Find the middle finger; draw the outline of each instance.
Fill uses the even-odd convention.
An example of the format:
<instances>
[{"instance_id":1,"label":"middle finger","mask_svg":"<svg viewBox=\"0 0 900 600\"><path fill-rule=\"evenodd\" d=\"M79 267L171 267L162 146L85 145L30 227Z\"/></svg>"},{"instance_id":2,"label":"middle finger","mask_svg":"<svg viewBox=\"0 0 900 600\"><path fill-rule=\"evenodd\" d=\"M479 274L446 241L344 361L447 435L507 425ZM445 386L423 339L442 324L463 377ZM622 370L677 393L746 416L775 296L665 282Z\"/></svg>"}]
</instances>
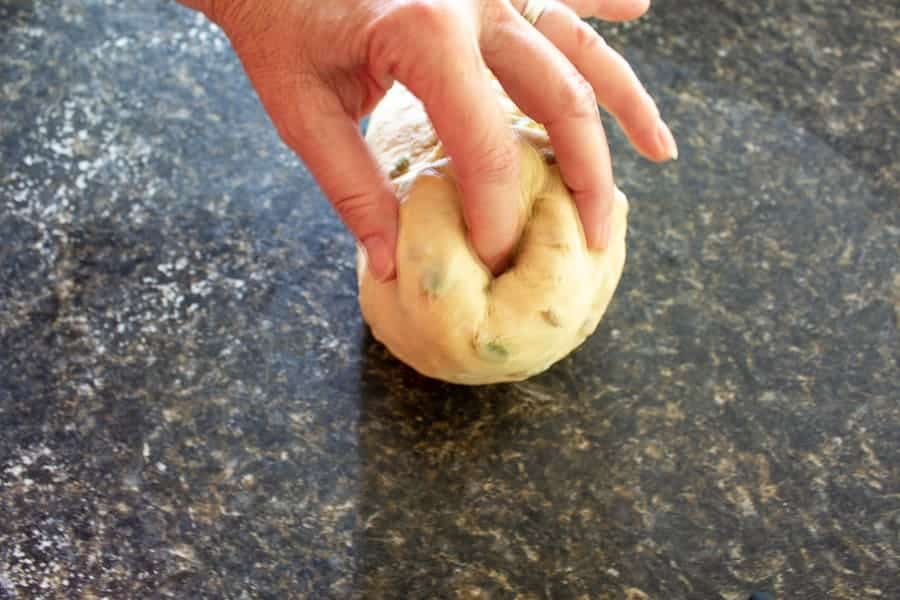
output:
<instances>
[{"instance_id":1,"label":"middle finger","mask_svg":"<svg viewBox=\"0 0 900 600\"><path fill-rule=\"evenodd\" d=\"M661 118L657 105L648 93L627 61L604 41L602 37L587 23L579 18L575 11L565 4L550 0L535 27L555 45L584 76L591 84L601 105L614 116L634 147L649 160L662 161L677 158L677 146L668 127Z\"/></svg>"},{"instance_id":2,"label":"middle finger","mask_svg":"<svg viewBox=\"0 0 900 600\"><path fill-rule=\"evenodd\" d=\"M607 242L614 187L610 156L595 96L592 87L557 47L527 23L510 4L504 2L492 23L493 30L488 32L483 53L485 60L513 101L528 115L547 129L565 183L571 190L580 215L588 245L594 248L604 248Z\"/></svg>"}]
</instances>

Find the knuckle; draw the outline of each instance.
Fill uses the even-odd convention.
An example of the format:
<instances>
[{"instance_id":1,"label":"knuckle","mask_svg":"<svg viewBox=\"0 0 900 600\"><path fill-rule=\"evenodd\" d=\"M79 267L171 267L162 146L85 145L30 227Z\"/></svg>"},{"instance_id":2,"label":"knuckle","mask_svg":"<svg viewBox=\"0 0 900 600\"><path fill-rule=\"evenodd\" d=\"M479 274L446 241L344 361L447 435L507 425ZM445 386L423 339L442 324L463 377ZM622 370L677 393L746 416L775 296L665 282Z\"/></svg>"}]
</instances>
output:
<instances>
[{"instance_id":1,"label":"knuckle","mask_svg":"<svg viewBox=\"0 0 900 600\"><path fill-rule=\"evenodd\" d=\"M273 118L276 131L281 141L294 151L299 153L306 145L306 143L314 133L307 120L295 114L294 116L286 118ZM276 108L275 110L280 113L282 111Z\"/></svg>"},{"instance_id":2,"label":"knuckle","mask_svg":"<svg viewBox=\"0 0 900 600\"><path fill-rule=\"evenodd\" d=\"M515 177L518 165L518 149L512 140L499 140L494 139L478 145L479 153L470 155L467 163L468 169L459 174L465 179L471 179L491 183L503 181Z\"/></svg>"},{"instance_id":3,"label":"knuckle","mask_svg":"<svg viewBox=\"0 0 900 600\"><path fill-rule=\"evenodd\" d=\"M575 26L574 37L577 47L580 51L594 53L605 50L608 46L604 38L585 21L578 20Z\"/></svg>"},{"instance_id":4,"label":"knuckle","mask_svg":"<svg viewBox=\"0 0 900 600\"><path fill-rule=\"evenodd\" d=\"M281 123L276 125L276 130L279 138L283 143L296 152L300 148L302 140L305 138L304 132L302 128L292 124L286 123Z\"/></svg>"},{"instance_id":5,"label":"knuckle","mask_svg":"<svg viewBox=\"0 0 900 600\"><path fill-rule=\"evenodd\" d=\"M444 36L450 33L454 24L454 16L451 9L446 2L438 0L409 0L392 11L393 22L404 31L414 30L418 35L435 36Z\"/></svg>"},{"instance_id":6,"label":"knuckle","mask_svg":"<svg viewBox=\"0 0 900 600\"><path fill-rule=\"evenodd\" d=\"M596 94L590 83L579 72L574 72L566 78L560 91L560 97L558 101L562 114L571 118L578 118L593 117L598 114Z\"/></svg>"},{"instance_id":7,"label":"knuckle","mask_svg":"<svg viewBox=\"0 0 900 600\"><path fill-rule=\"evenodd\" d=\"M451 46L458 37L458 25L456 17L447 3L439 0L406 0L388 11L370 24L368 36L369 40L368 52L370 61L379 70L390 72L398 70L397 77L406 77L405 71L420 63L432 63L438 60L445 60L442 54L452 50ZM424 64L421 68L431 68ZM417 57L413 60L409 59L413 56Z\"/></svg>"},{"instance_id":8,"label":"knuckle","mask_svg":"<svg viewBox=\"0 0 900 600\"><path fill-rule=\"evenodd\" d=\"M306 147L316 134L316 115L322 114L320 94L311 92L318 89L319 83L312 75L296 74L289 78L276 71L255 74L257 91L281 141L297 152ZM305 90L310 91L304 105L295 104L296 94L294 90Z\"/></svg>"},{"instance_id":9,"label":"knuckle","mask_svg":"<svg viewBox=\"0 0 900 600\"><path fill-rule=\"evenodd\" d=\"M510 5L508 0L485 2L481 9L481 19L483 24L489 24L491 29L496 29L513 30L519 27L520 21L520 12Z\"/></svg>"},{"instance_id":10,"label":"knuckle","mask_svg":"<svg viewBox=\"0 0 900 600\"><path fill-rule=\"evenodd\" d=\"M373 200L372 195L364 192L356 193L339 196L332 198L331 202L335 210L344 222L350 229L358 234L363 234L367 223L371 220L373 213Z\"/></svg>"}]
</instances>

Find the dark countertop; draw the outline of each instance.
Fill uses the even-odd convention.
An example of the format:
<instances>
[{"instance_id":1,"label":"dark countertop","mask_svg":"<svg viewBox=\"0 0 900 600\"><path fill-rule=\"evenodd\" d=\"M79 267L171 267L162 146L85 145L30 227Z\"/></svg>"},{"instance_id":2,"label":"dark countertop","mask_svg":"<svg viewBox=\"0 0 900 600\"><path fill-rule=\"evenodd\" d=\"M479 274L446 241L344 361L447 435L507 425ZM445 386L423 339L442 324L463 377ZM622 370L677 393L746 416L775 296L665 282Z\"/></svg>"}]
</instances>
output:
<instances>
[{"instance_id":1,"label":"dark countertop","mask_svg":"<svg viewBox=\"0 0 900 600\"><path fill-rule=\"evenodd\" d=\"M458 598L743 599L757 589L779 598L888 599L900 597L900 347L900 220L897 157L900 153L900 9L895 1L801 0L791 3L688 0L661 2L638 24L601 27L610 43L623 50L659 101L680 141L681 160L660 168L640 159L609 124L618 181L633 200L626 274L604 322L584 347L547 373L523 384L472 389L426 381L393 360L365 333L356 302L352 244L303 168L280 144L227 45L214 29L172 2L127 3L0 0L0 598Z\"/></svg>"}]
</instances>

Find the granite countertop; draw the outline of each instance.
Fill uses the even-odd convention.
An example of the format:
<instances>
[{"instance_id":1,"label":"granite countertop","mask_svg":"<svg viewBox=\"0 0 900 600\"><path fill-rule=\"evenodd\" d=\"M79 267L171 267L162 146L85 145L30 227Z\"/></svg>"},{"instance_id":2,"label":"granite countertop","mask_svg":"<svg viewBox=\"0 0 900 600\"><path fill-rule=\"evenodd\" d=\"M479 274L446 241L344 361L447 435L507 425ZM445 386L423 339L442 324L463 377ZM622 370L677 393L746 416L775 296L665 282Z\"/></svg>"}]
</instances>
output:
<instances>
[{"instance_id":1,"label":"granite countertop","mask_svg":"<svg viewBox=\"0 0 900 600\"><path fill-rule=\"evenodd\" d=\"M0 1L0 598L439 598L744 599L757 590L775 598L892 599L900 597L900 269L900 169L900 6L896 2L835 0L660 2L634 25L598 25L610 43L625 53L659 101L680 142L681 160L660 168L636 156L613 123L608 125L619 184L632 199L628 262L620 288L600 329L581 349L540 377L517 384L464 389L423 379L395 361L367 334L357 308L352 243L300 163L281 145L221 33L173 2Z\"/></svg>"}]
</instances>

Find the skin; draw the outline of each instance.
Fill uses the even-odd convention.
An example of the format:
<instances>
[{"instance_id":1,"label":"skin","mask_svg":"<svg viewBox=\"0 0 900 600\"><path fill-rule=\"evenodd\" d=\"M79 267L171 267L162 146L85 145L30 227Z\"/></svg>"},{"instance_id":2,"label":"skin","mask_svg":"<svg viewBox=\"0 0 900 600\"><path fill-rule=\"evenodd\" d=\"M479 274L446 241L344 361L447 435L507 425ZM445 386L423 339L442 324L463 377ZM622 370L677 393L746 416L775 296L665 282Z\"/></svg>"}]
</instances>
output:
<instances>
[{"instance_id":1,"label":"skin","mask_svg":"<svg viewBox=\"0 0 900 600\"><path fill-rule=\"evenodd\" d=\"M573 194L590 248L604 249L608 241L614 189L610 155L597 104L612 114L636 149L648 159L660 162L678 157L676 144L656 105L625 60L578 17L591 16L613 21L631 20L645 14L650 0L552 0L535 27L519 14L526 0L181 0L184 5L202 12L225 32L281 139L303 160L347 227L366 250L372 272L380 281L394 278L398 199L359 132L359 123L398 80L422 101L440 139L456 168L470 240L483 263L495 273L502 271L523 226L519 212L518 156L513 133L490 86L488 67L521 110L547 128L565 182Z\"/></svg>"}]
</instances>

